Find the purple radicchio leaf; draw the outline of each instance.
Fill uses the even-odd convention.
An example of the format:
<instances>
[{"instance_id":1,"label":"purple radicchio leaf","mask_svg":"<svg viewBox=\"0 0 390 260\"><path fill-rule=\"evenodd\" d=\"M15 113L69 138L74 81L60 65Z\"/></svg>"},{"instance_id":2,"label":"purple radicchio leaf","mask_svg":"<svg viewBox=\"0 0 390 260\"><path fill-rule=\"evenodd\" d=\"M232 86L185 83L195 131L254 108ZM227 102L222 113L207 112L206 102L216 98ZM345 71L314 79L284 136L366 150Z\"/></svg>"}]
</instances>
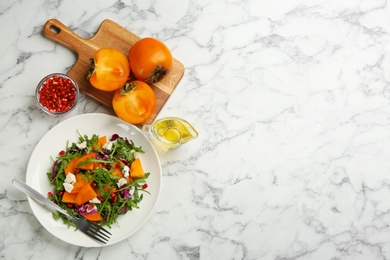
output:
<instances>
[{"instance_id":1,"label":"purple radicchio leaf","mask_svg":"<svg viewBox=\"0 0 390 260\"><path fill-rule=\"evenodd\" d=\"M96 154L96 159L101 160L105 160L106 161L110 158L105 154Z\"/></svg>"},{"instance_id":2,"label":"purple radicchio leaf","mask_svg":"<svg viewBox=\"0 0 390 260\"><path fill-rule=\"evenodd\" d=\"M56 162L55 160L52 167L52 179L55 179L57 175L57 165L59 161L57 158Z\"/></svg>"},{"instance_id":3,"label":"purple radicchio leaf","mask_svg":"<svg viewBox=\"0 0 390 260\"><path fill-rule=\"evenodd\" d=\"M130 189L128 189L124 190L124 194L123 197L124 195L124 199L127 199L131 197L131 195L132 197L134 193L134 189L132 188Z\"/></svg>"},{"instance_id":4,"label":"purple radicchio leaf","mask_svg":"<svg viewBox=\"0 0 390 260\"><path fill-rule=\"evenodd\" d=\"M90 214L93 213L97 212L97 207L95 206L91 209L89 208L89 204L85 204L81 205L78 209L78 213L82 215Z\"/></svg>"},{"instance_id":5,"label":"purple radicchio leaf","mask_svg":"<svg viewBox=\"0 0 390 260\"><path fill-rule=\"evenodd\" d=\"M110 141L114 141L118 138L119 138L121 137L117 134L113 134L110 140Z\"/></svg>"},{"instance_id":6,"label":"purple radicchio leaf","mask_svg":"<svg viewBox=\"0 0 390 260\"><path fill-rule=\"evenodd\" d=\"M118 157L118 161L119 159L123 164L128 165L129 163L126 159L122 157Z\"/></svg>"}]
</instances>

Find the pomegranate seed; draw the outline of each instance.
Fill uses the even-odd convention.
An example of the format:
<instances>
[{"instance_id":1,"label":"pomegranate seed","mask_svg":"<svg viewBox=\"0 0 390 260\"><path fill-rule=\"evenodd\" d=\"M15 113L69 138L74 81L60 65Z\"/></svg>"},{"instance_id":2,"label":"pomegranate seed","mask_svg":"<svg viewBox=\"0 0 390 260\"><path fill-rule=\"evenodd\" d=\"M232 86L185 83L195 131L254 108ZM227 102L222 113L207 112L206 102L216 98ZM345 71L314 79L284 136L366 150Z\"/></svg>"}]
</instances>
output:
<instances>
[{"instance_id":1,"label":"pomegranate seed","mask_svg":"<svg viewBox=\"0 0 390 260\"><path fill-rule=\"evenodd\" d=\"M146 189L148 186L146 183L142 186L142 189Z\"/></svg>"},{"instance_id":2,"label":"pomegranate seed","mask_svg":"<svg viewBox=\"0 0 390 260\"><path fill-rule=\"evenodd\" d=\"M68 110L75 104L76 100L76 89L72 82L68 79L62 77L54 76L51 78L47 78L39 91L39 103L46 108L51 112L64 112Z\"/></svg>"},{"instance_id":3,"label":"pomegranate seed","mask_svg":"<svg viewBox=\"0 0 390 260\"><path fill-rule=\"evenodd\" d=\"M62 150L59 152L59 156L60 154L61 156L65 154L65 152L66 151Z\"/></svg>"},{"instance_id":4,"label":"pomegranate seed","mask_svg":"<svg viewBox=\"0 0 390 260\"><path fill-rule=\"evenodd\" d=\"M54 196L52 192L48 192L48 197L53 197Z\"/></svg>"}]
</instances>

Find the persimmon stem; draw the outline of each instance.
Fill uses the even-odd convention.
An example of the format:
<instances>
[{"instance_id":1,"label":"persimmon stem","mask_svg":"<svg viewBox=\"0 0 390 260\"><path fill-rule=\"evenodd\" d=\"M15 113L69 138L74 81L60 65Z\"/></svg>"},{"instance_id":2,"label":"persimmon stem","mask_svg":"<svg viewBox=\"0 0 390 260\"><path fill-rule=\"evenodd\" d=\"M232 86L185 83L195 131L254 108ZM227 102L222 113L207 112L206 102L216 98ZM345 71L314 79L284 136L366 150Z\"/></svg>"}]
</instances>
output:
<instances>
[{"instance_id":1,"label":"persimmon stem","mask_svg":"<svg viewBox=\"0 0 390 260\"><path fill-rule=\"evenodd\" d=\"M93 75L95 68L95 63L94 58L90 58L89 70L88 72L87 79L88 79Z\"/></svg>"},{"instance_id":2,"label":"persimmon stem","mask_svg":"<svg viewBox=\"0 0 390 260\"><path fill-rule=\"evenodd\" d=\"M127 83L120 88L119 90L119 94L124 95L126 95L131 92L136 88L137 84L136 82L131 82L133 83Z\"/></svg>"},{"instance_id":3,"label":"persimmon stem","mask_svg":"<svg viewBox=\"0 0 390 260\"><path fill-rule=\"evenodd\" d=\"M146 79L145 78L145 82L150 84L151 83L155 83L161 80L168 74L169 70L165 67L161 65L157 65L150 76Z\"/></svg>"}]
</instances>

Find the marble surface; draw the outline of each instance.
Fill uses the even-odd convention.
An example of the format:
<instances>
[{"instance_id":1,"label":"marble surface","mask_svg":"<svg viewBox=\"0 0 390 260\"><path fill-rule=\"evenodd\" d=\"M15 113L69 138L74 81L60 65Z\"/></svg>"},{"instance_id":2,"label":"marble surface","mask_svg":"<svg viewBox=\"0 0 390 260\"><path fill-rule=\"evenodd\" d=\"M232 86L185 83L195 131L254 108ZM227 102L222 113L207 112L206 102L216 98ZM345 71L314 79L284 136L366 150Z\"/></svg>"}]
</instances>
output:
<instances>
[{"instance_id":1,"label":"marble surface","mask_svg":"<svg viewBox=\"0 0 390 260\"><path fill-rule=\"evenodd\" d=\"M0 194L0 259L110 259L215 259L390 259L390 4L384 0L277 0L273 1L257 0L195 0L165 1L159 0L119 1L1 0L0 5L0 167L1 171ZM158 116L175 116L185 118L193 124L200 134L198 139L174 151L159 153L163 170L163 185L161 195L153 215L141 229L126 240L107 247L85 248L70 245L49 234L33 215L25 195L14 188L10 182L15 178L24 179L29 158L37 143L48 130L63 120L80 114L96 112L114 114L109 110L83 94L77 108L66 116L54 118L43 114L34 103L34 89L42 77L53 72L65 72L74 64L76 57L70 50L45 38L42 33L42 27L49 18L56 18L83 37L92 37L104 19L111 19L142 37L151 36L163 40L185 67L184 77Z\"/></svg>"}]
</instances>

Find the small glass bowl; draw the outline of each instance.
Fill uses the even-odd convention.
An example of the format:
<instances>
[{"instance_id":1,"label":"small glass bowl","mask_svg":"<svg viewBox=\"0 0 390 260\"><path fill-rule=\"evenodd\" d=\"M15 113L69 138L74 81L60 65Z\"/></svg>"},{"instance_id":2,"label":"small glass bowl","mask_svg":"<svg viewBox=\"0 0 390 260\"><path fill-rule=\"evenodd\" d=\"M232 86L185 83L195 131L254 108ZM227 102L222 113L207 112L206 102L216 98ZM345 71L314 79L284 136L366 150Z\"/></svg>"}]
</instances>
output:
<instances>
[{"instance_id":1,"label":"small glass bowl","mask_svg":"<svg viewBox=\"0 0 390 260\"><path fill-rule=\"evenodd\" d=\"M43 78L39 83L36 89L35 95L38 106L45 112L50 115L54 115L56 116L65 114L71 111L76 105L78 101L79 97L79 89L78 85L74 79L65 74L61 73L53 73Z\"/></svg>"}]
</instances>

